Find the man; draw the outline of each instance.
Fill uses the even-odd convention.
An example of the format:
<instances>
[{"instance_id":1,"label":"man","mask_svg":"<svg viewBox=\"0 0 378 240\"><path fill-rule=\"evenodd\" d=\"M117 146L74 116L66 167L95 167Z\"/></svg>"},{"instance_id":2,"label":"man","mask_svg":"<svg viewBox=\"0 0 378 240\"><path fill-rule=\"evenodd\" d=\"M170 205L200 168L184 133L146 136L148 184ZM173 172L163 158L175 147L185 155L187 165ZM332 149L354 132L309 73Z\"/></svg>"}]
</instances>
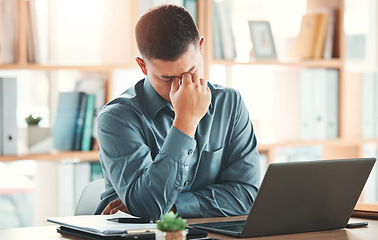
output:
<instances>
[{"instance_id":1,"label":"man","mask_svg":"<svg viewBox=\"0 0 378 240\"><path fill-rule=\"evenodd\" d=\"M257 143L248 111L238 92L232 89L213 85L202 78L203 70L203 55L204 38L199 38L198 30L191 16L184 8L173 5L162 5L147 12L139 20L136 26L136 38L141 57L136 58L138 65L147 77L106 105L98 116L98 138L100 146L100 158L107 188L95 213L111 214L121 210L137 216L157 219L172 209L183 217L209 217L247 214L251 208L259 187L259 157L256 147Z\"/></svg>"}]
</instances>

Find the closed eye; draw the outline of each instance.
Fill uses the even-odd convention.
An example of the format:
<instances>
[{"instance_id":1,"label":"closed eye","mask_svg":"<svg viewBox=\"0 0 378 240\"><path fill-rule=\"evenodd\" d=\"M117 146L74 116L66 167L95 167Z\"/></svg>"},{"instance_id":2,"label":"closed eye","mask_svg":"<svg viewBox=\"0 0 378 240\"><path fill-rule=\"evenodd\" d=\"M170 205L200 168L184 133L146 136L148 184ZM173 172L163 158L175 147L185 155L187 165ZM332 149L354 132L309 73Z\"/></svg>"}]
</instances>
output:
<instances>
[{"instance_id":1,"label":"closed eye","mask_svg":"<svg viewBox=\"0 0 378 240\"><path fill-rule=\"evenodd\" d=\"M177 77L173 76L162 76L161 79L163 81L168 82L172 81Z\"/></svg>"}]
</instances>

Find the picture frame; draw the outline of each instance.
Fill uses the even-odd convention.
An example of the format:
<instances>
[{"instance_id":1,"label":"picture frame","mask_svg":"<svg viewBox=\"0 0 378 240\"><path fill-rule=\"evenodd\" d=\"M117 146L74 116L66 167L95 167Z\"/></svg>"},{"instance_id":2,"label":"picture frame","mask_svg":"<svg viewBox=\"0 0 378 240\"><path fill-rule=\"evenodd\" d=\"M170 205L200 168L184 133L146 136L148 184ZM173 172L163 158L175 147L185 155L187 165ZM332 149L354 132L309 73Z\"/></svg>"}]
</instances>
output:
<instances>
[{"instance_id":1,"label":"picture frame","mask_svg":"<svg viewBox=\"0 0 378 240\"><path fill-rule=\"evenodd\" d=\"M272 59L276 60L277 58L276 50L269 21L248 21L251 38L253 46L252 50L253 54L253 58L258 59Z\"/></svg>"}]
</instances>

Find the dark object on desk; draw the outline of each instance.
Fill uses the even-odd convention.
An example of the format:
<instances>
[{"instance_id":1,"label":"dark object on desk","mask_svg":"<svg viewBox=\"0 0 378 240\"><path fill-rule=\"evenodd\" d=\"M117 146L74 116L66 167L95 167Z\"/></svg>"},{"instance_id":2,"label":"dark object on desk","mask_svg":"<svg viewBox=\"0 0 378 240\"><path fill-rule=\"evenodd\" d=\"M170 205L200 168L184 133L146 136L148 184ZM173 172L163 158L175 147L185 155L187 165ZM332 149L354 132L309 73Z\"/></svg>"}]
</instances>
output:
<instances>
[{"instance_id":1,"label":"dark object on desk","mask_svg":"<svg viewBox=\"0 0 378 240\"><path fill-rule=\"evenodd\" d=\"M368 226L368 222L356 222L354 223L348 223L346 226L346 228L359 228Z\"/></svg>"},{"instance_id":2,"label":"dark object on desk","mask_svg":"<svg viewBox=\"0 0 378 240\"><path fill-rule=\"evenodd\" d=\"M252 237L329 230L340 229L346 227L353 210L376 160L375 158L330 160L282 163L274 163L269 166L253 206L246 221L241 221L195 224L190 225L204 230L240 237Z\"/></svg>"},{"instance_id":3,"label":"dark object on desk","mask_svg":"<svg viewBox=\"0 0 378 240\"><path fill-rule=\"evenodd\" d=\"M85 232L71 228L61 226L57 228L57 232L61 233L62 235L66 235L65 234L92 240L126 240L131 239L129 240L148 239L155 239L155 233L132 234L131 234L119 236L104 236L98 235L93 233ZM203 238L207 236L207 231L199 229L193 228L188 228L187 240L188 239L194 239Z\"/></svg>"},{"instance_id":4,"label":"dark object on desk","mask_svg":"<svg viewBox=\"0 0 378 240\"><path fill-rule=\"evenodd\" d=\"M123 217L119 218L114 218L106 219L109 221L121 223L154 223L154 221L150 219L138 218L128 218Z\"/></svg>"}]
</instances>

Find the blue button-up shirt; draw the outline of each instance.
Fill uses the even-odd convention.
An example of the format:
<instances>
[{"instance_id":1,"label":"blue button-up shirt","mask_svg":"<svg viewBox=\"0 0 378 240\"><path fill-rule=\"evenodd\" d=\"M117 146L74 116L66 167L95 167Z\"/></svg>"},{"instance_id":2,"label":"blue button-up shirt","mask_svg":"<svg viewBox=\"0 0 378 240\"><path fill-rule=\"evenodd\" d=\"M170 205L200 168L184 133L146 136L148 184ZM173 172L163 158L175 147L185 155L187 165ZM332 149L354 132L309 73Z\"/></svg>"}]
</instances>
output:
<instances>
[{"instance_id":1,"label":"blue button-up shirt","mask_svg":"<svg viewBox=\"0 0 378 240\"><path fill-rule=\"evenodd\" d=\"M122 200L131 214L138 216L158 219L175 205L179 215L183 217L209 217L239 215L248 214L256 197L260 181L260 165L256 139L247 109L240 95L236 90L215 85L208 83L212 96L210 107L199 123L194 138L187 135L172 126L175 115L174 111L170 104L155 91L147 78L140 81L133 87L125 91L122 95L108 103L102 110L97 120L97 127L100 150L100 158L106 185L106 190L102 195L102 199L95 213L101 213L108 203L118 197Z\"/></svg>"}]
</instances>

